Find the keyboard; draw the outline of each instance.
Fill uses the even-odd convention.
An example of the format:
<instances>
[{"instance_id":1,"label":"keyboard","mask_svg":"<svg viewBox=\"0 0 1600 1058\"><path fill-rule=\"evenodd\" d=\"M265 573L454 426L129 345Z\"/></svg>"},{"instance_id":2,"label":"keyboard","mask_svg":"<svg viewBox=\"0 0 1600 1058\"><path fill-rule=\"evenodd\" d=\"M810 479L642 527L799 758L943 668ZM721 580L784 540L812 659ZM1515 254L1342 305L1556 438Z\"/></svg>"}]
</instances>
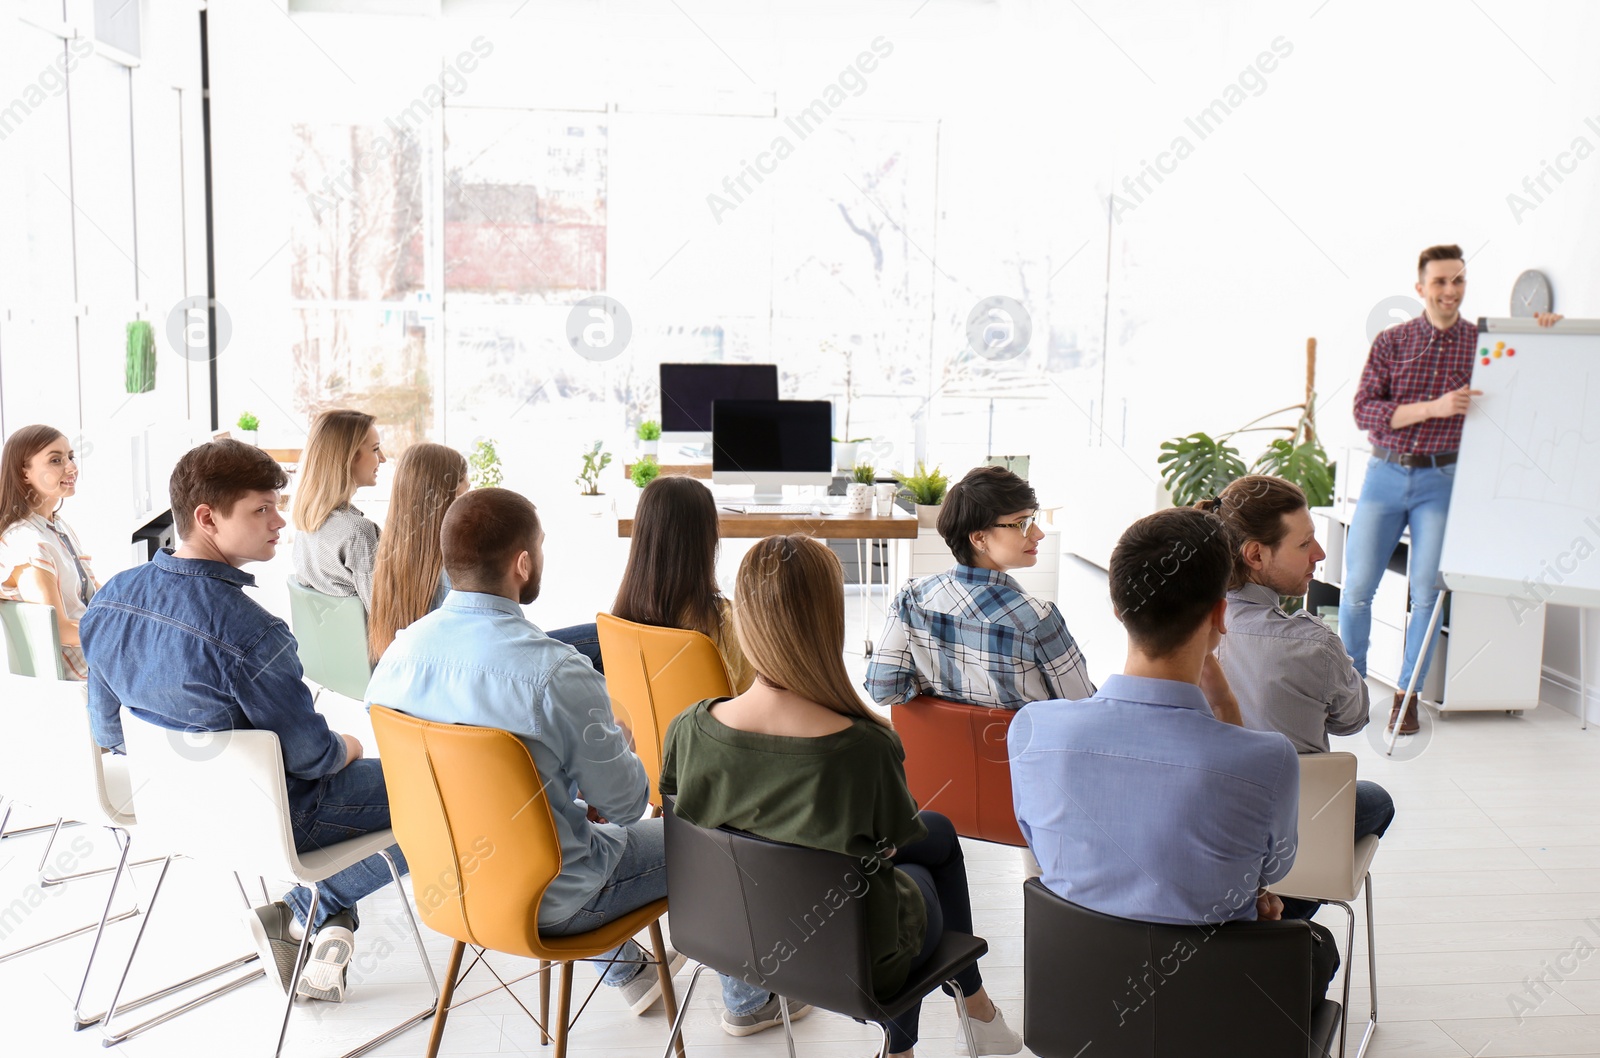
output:
<instances>
[{"instance_id":1,"label":"keyboard","mask_svg":"<svg viewBox=\"0 0 1600 1058\"><path fill-rule=\"evenodd\" d=\"M749 514L798 514L807 515L812 514L817 510L818 504L770 504L744 503L742 504L724 504L724 509L738 513Z\"/></svg>"}]
</instances>

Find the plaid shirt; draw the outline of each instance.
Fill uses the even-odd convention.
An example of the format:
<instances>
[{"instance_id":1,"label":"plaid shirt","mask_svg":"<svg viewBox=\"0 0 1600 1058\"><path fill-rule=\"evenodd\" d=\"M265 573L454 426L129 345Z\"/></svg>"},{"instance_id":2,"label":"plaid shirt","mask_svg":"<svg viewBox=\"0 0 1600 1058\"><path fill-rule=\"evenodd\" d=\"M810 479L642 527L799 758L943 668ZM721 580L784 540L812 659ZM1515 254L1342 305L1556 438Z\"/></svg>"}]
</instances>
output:
<instances>
[{"instance_id":1,"label":"plaid shirt","mask_svg":"<svg viewBox=\"0 0 1600 1058\"><path fill-rule=\"evenodd\" d=\"M1432 400L1469 383L1478 337L1476 326L1461 317L1448 331L1437 330L1424 315L1385 330L1374 340L1354 402L1355 423L1367 431L1371 444L1401 453L1434 454L1458 451L1464 417L1459 415L1426 420L1395 431L1389 424L1398 405Z\"/></svg>"},{"instance_id":2,"label":"plaid shirt","mask_svg":"<svg viewBox=\"0 0 1600 1058\"><path fill-rule=\"evenodd\" d=\"M957 564L948 571L909 583L897 596L885 631L869 662L865 688L878 704L898 704L923 694L974 705L1016 709L1030 702L1053 699L1077 700L1095 694L1082 654L1055 605L1031 598L1007 573Z\"/></svg>"}]
</instances>

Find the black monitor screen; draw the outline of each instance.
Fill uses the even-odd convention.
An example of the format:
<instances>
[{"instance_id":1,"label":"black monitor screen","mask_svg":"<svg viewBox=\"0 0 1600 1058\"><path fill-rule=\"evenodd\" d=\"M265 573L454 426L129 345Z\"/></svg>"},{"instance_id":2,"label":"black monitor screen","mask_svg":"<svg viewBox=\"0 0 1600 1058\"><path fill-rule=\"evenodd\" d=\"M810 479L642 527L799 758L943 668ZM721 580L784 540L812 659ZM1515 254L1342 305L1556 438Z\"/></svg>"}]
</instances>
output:
<instances>
[{"instance_id":1,"label":"black monitor screen","mask_svg":"<svg viewBox=\"0 0 1600 1058\"><path fill-rule=\"evenodd\" d=\"M712 426L711 406L714 400L777 400L779 396L777 366L772 364L748 364L662 363L660 367L661 427L664 432L710 433Z\"/></svg>"},{"instance_id":2,"label":"black monitor screen","mask_svg":"<svg viewBox=\"0 0 1600 1058\"><path fill-rule=\"evenodd\" d=\"M715 403L712 471L777 472L830 472L832 467L832 404L828 401L719 401Z\"/></svg>"}]
</instances>

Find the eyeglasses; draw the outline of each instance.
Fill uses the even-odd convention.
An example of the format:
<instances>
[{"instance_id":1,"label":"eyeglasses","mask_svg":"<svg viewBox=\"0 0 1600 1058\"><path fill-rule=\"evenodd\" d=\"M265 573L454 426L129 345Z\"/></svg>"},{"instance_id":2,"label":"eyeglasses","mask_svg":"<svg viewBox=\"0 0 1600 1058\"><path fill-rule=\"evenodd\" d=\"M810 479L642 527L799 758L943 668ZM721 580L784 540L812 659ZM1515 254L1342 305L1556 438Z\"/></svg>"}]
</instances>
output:
<instances>
[{"instance_id":1,"label":"eyeglasses","mask_svg":"<svg viewBox=\"0 0 1600 1058\"><path fill-rule=\"evenodd\" d=\"M1016 522L1002 523L995 523L993 527L1000 528L1014 528L1026 535L1038 521L1038 514L1036 512L1027 516Z\"/></svg>"}]
</instances>

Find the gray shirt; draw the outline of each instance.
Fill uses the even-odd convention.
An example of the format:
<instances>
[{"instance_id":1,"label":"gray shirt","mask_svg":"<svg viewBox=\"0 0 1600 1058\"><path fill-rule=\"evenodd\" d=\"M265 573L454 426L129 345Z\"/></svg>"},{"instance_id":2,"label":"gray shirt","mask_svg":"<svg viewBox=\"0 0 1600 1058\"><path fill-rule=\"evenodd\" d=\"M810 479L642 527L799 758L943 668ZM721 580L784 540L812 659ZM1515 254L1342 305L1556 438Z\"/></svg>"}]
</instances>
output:
<instances>
[{"instance_id":1,"label":"gray shirt","mask_svg":"<svg viewBox=\"0 0 1600 1058\"><path fill-rule=\"evenodd\" d=\"M307 588L335 597L359 596L365 609L371 611L373 572L379 531L376 525L348 502L334 509L320 528L297 533L292 547L296 577Z\"/></svg>"},{"instance_id":2,"label":"gray shirt","mask_svg":"<svg viewBox=\"0 0 1600 1058\"><path fill-rule=\"evenodd\" d=\"M1361 731L1369 721L1368 690L1364 679L1357 673L1337 633L1304 609L1291 615L1280 607L1278 594L1264 585L1250 583L1228 594L1227 629L1216 655L1235 695L1247 729L1283 732L1300 753L1329 751L1328 734L1345 735Z\"/></svg>"}]
</instances>

